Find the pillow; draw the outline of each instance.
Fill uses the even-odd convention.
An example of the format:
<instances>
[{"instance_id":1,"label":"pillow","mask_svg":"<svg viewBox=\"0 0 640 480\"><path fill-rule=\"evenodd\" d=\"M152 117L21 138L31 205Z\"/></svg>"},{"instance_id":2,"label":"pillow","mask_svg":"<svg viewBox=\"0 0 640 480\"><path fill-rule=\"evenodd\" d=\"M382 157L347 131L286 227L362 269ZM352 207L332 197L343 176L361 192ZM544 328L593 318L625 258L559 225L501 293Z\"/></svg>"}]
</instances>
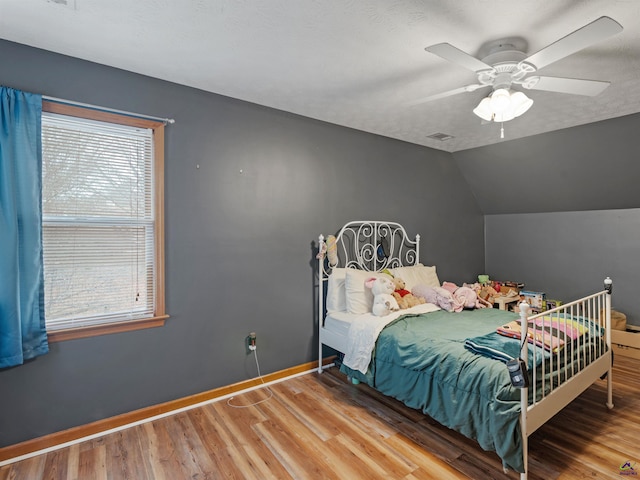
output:
<instances>
[{"instance_id":1,"label":"pillow","mask_svg":"<svg viewBox=\"0 0 640 480\"><path fill-rule=\"evenodd\" d=\"M363 314L372 312L373 296L371 289L365 287L365 281L370 278L384 275L378 272L372 272L347 268L345 282L346 302L347 312L354 314Z\"/></svg>"},{"instance_id":2,"label":"pillow","mask_svg":"<svg viewBox=\"0 0 640 480\"><path fill-rule=\"evenodd\" d=\"M441 286L438 278L435 266L425 266L421 264L418 264L414 266L398 267L391 270L392 274L403 279L406 285L405 288L410 291L417 285L423 285L431 287L439 287Z\"/></svg>"},{"instance_id":3,"label":"pillow","mask_svg":"<svg viewBox=\"0 0 640 480\"><path fill-rule=\"evenodd\" d=\"M328 278L327 287L326 307L328 313L335 312L343 312L347 311L346 300L345 282L346 276L346 268L334 268Z\"/></svg>"}]
</instances>

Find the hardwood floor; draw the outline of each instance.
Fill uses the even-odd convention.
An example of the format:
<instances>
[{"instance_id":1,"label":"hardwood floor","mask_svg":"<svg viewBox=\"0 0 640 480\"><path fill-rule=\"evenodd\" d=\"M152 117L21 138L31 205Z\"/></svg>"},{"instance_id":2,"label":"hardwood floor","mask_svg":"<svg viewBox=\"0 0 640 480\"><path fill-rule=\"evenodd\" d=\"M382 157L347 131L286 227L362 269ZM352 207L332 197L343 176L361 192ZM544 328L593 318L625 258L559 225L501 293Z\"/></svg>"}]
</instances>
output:
<instances>
[{"instance_id":1,"label":"hardwood floor","mask_svg":"<svg viewBox=\"0 0 640 480\"><path fill-rule=\"evenodd\" d=\"M321 375L312 374L290 379L270 387L273 397L266 388L233 397L232 403L240 405L258 404L244 408L235 408L221 401L5 466L0 468L0 480L13 479L121 479L144 480L218 479L466 479L517 479L516 472L504 473L499 459L494 453L482 451L476 443L440 425L423 415L381 395L364 385L351 386L336 368ZM530 479L604 479L622 478L620 467L624 462L637 463L635 471L640 479L640 360L617 355L614 369L614 411L605 408L606 382L599 381L530 437Z\"/></svg>"}]
</instances>

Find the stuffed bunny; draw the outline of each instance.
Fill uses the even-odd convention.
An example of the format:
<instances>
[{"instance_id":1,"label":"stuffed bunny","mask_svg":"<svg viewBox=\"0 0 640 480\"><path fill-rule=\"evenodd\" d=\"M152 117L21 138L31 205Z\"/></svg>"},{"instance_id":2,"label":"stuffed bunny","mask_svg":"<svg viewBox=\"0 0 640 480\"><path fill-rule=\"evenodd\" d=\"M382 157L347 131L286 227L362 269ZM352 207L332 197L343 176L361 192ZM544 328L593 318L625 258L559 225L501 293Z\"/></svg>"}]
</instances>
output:
<instances>
[{"instance_id":1,"label":"stuffed bunny","mask_svg":"<svg viewBox=\"0 0 640 480\"><path fill-rule=\"evenodd\" d=\"M374 299L372 309L372 313L377 316L384 316L390 314L391 312L399 310L399 306L392 294L395 289L395 285L391 279L387 277L371 277L365 281L365 286L371 289L374 296Z\"/></svg>"}]
</instances>

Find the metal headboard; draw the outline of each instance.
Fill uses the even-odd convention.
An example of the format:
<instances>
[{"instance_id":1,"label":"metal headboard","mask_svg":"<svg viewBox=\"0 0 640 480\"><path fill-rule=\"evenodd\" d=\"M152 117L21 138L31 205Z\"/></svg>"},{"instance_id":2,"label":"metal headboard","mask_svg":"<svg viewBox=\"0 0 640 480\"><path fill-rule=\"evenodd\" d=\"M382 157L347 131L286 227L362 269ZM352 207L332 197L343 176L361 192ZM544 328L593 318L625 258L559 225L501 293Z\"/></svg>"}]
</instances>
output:
<instances>
[{"instance_id":1,"label":"metal headboard","mask_svg":"<svg viewBox=\"0 0 640 480\"><path fill-rule=\"evenodd\" d=\"M375 272L390 268L415 265L419 262L419 251L420 235L416 235L415 240L409 238L403 226L395 222L377 221L353 221L344 225L335 237L337 250L337 262L334 266L329 263L327 252L327 240L323 235L319 235L319 277L322 281L326 280L334 268L343 267Z\"/></svg>"}]
</instances>

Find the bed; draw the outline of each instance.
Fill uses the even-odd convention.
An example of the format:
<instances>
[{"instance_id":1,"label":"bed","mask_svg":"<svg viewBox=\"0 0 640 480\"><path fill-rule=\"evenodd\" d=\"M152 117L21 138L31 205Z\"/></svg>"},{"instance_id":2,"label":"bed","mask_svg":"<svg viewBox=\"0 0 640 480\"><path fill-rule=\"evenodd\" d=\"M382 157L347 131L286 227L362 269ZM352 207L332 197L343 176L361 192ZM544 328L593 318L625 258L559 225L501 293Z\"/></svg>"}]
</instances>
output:
<instances>
[{"instance_id":1,"label":"bed","mask_svg":"<svg viewBox=\"0 0 640 480\"><path fill-rule=\"evenodd\" d=\"M364 284L366 280L382 275L400 276L405 280L407 290L423 291L417 286L442 287L436 267L420 264L420 236L410 239L401 224L383 221L356 221L347 223L336 235L319 235L318 276L319 373L323 372L323 346L337 350L342 360L340 368L353 382L364 382L379 391L425 413L440 423L473 439L484 449L495 451L502 460L504 468L519 471L522 479L527 478L527 441L529 436L598 379L607 378L606 408L613 409L611 372L612 362L610 331L612 281L607 277L603 290L533 316L526 302L520 303L518 313L491 308L468 308L452 312L440 302L425 303L384 316L371 314L372 293ZM525 389L515 386L506 364L509 360L518 367L524 362Z\"/></svg>"}]
</instances>

